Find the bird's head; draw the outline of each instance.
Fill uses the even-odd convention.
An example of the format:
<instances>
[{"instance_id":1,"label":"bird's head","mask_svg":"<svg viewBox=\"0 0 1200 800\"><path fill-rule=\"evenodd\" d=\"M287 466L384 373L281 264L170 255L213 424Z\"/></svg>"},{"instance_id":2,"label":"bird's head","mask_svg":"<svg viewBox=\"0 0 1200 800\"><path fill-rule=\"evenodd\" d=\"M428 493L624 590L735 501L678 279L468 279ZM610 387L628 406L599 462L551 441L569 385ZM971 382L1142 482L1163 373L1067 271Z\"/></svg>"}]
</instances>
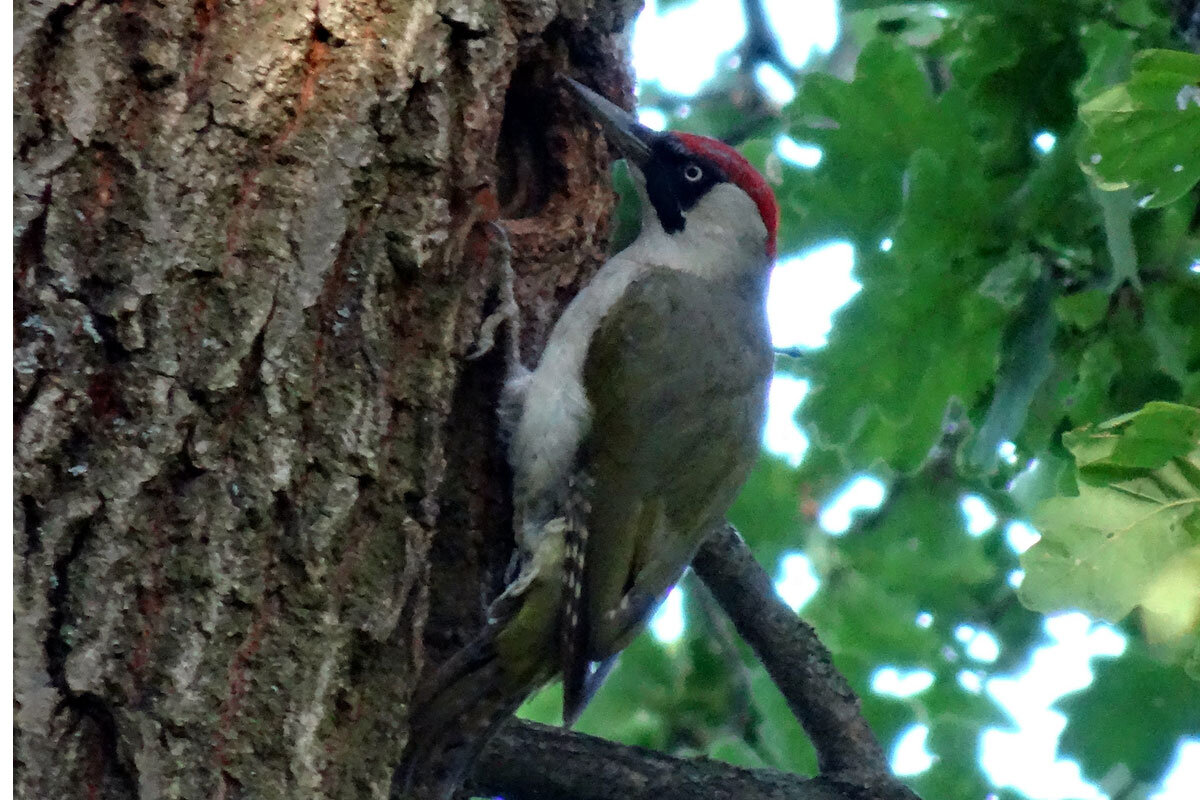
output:
<instances>
[{"instance_id":1,"label":"bird's head","mask_svg":"<svg viewBox=\"0 0 1200 800\"><path fill-rule=\"evenodd\" d=\"M774 259L779 212L772 190L762 175L732 147L716 139L689 133L651 130L637 121L632 115L580 83L567 79L568 84L630 165L643 199L643 235L648 224L675 240L691 240L696 250L710 248L715 240L733 247L755 249L765 264Z\"/></svg>"}]
</instances>

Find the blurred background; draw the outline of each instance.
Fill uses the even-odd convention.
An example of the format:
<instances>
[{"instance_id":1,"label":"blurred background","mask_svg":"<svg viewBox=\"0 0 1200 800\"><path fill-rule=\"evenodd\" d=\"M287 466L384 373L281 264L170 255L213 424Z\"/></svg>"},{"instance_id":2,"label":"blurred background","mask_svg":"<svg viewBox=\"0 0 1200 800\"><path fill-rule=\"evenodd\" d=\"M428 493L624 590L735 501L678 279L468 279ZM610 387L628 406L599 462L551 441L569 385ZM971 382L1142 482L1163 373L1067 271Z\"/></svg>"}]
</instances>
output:
<instances>
[{"instance_id":1,"label":"blurred background","mask_svg":"<svg viewBox=\"0 0 1200 800\"><path fill-rule=\"evenodd\" d=\"M649 0L633 32L632 53L642 123L716 136L739 146L773 183L782 208L781 239L768 308L778 357L762 459L731 515L788 603L814 625L855 688L896 769L924 798L1200 798L1200 411L1200 238L1196 181L1200 174L1200 14L1195 3L1143 1L891 3L820 0ZM816 772L812 749L775 688L699 582L689 575L658 610L648 631L629 648L577 727L582 731L679 754L703 754L742 765ZM523 716L554 722L560 691L552 686L525 705ZM624 196L617 241L629 238L638 217L624 171L613 177Z\"/></svg>"}]
</instances>

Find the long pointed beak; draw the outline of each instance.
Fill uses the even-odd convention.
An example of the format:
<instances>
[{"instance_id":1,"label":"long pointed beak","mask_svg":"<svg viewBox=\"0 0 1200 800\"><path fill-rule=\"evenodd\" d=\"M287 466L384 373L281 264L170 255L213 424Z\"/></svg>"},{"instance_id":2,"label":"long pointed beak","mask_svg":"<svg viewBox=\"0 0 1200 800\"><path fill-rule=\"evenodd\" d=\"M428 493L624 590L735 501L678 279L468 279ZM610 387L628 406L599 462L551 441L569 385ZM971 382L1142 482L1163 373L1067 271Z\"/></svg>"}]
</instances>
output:
<instances>
[{"instance_id":1,"label":"long pointed beak","mask_svg":"<svg viewBox=\"0 0 1200 800\"><path fill-rule=\"evenodd\" d=\"M624 157L639 167L643 167L650 159L650 148L659 134L637 122L633 116L601 95L573 79L564 77L565 82L579 99L586 110L602 127L606 136L621 152Z\"/></svg>"}]
</instances>

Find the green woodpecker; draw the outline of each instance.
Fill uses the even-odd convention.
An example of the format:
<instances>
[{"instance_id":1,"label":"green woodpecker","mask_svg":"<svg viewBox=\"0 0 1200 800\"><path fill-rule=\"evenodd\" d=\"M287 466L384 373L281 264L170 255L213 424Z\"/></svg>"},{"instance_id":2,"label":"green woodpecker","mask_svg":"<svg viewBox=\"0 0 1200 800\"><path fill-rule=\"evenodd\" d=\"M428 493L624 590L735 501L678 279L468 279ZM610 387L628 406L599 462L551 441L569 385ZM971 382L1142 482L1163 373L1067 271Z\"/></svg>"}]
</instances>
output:
<instances>
[{"instance_id":1,"label":"green woodpecker","mask_svg":"<svg viewBox=\"0 0 1200 800\"><path fill-rule=\"evenodd\" d=\"M491 608L489 624L476 641L450 661L416 703L409 762L440 727L493 727L533 690L560 674L564 682L563 721L572 724L603 674L592 665L609 660L633 639L657 603L681 576L705 537L722 521L756 458L772 361L765 311L765 293L774 253L778 211L771 188L740 154L721 142L697 135L649 130L616 105L572 80L571 89L629 163L642 203L642 229L634 242L606 263L561 314L535 370L512 368L501 416L511 422L509 456L514 478L514 524L518 546L516 578Z\"/></svg>"}]
</instances>

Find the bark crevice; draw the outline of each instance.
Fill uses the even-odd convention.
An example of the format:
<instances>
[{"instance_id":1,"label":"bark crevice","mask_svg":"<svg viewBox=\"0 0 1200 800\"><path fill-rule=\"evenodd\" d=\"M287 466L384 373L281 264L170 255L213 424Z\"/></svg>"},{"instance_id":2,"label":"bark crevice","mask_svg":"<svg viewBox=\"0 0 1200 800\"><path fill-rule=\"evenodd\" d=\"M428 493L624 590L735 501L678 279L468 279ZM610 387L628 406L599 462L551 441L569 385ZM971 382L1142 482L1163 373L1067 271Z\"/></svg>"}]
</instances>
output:
<instances>
[{"instance_id":1,"label":"bark crevice","mask_svg":"<svg viewBox=\"0 0 1200 800\"><path fill-rule=\"evenodd\" d=\"M120 4L92 1L15 7L14 461L17 506L15 674L18 797L165 797L383 797L417 673L474 630L510 546L503 470L492 423L501 364L463 365L494 277L487 256L486 224L496 218L497 155L505 92L517 64L529 59L569 70L569 50L546 28L564 13L573 21L554 30L594 39L602 62L617 70L625 53L612 29L632 16L632 3L607 0L455 3L351 1L319 4L181 2ZM579 281L599 262L612 198L598 135L549 120L565 178L541 212L513 233L532 350Z\"/></svg>"}]
</instances>

